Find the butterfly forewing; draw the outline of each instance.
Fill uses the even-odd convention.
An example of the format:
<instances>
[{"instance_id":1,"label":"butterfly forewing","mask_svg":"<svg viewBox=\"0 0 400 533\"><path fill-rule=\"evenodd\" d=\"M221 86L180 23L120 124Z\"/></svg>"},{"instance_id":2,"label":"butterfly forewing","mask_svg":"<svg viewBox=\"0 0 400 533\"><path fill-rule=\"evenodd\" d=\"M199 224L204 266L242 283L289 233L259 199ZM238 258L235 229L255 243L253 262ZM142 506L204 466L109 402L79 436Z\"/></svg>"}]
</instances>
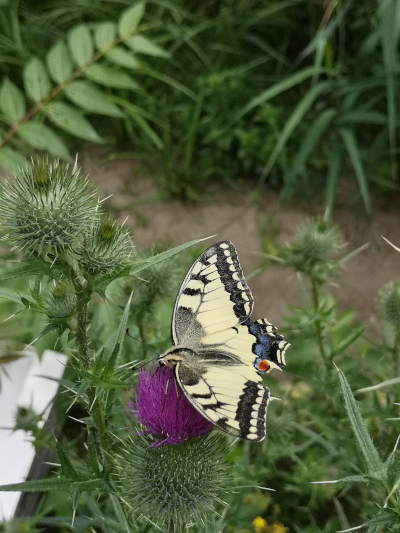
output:
<instances>
[{"instance_id":1,"label":"butterfly forewing","mask_svg":"<svg viewBox=\"0 0 400 533\"><path fill-rule=\"evenodd\" d=\"M267 388L254 381L254 369L250 374L248 365L239 364L228 368L224 366L215 364L207 366L203 374L194 376L190 369L184 363L180 363L175 366L175 376L182 391L193 406L206 418L222 430L234 436L253 441L260 441L264 439L266 430L266 411L270 395Z\"/></svg>"},{"instance_id":2,"label":"butterfly forewing","mask_svg":"<svg viewBox=\"0 0 400 533\"><path fill-rule=\"evenodd\" d=\"M175 303L171 327L172 344L195 348L203 337L207 336L234 326L246 320L250 316L253 306L253 299L242 272L235 248L229 241L224 241L212 246L202 253L190 269L179 290Z\"/></svg>"}]
</instances>

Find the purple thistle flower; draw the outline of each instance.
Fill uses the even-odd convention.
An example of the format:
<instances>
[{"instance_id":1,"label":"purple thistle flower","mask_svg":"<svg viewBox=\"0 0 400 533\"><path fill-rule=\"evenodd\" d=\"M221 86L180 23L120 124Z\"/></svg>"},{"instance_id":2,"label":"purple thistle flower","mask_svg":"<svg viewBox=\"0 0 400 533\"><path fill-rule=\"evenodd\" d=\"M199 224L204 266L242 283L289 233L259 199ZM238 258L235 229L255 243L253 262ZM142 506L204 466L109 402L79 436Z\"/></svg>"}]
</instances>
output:
<instances>
[{"instance_id":1,"label":"purple thistle flower","mask_svg":"<svg viewBox=\"0 0 400 533\"><path fill-rule=\"evenodd\" d=\"M140 369L138 385L134 393L134 399L128 402L128 409L132 413L131 418L147 427L144 433L156 436L159 440L152 444L153 447L162 444L180 444L191 438L205 436L214 426L198 412L188 401L175 381L172 370L164 367L159 367L155 372L145 368Z\"/></svg>"}]
</instances>

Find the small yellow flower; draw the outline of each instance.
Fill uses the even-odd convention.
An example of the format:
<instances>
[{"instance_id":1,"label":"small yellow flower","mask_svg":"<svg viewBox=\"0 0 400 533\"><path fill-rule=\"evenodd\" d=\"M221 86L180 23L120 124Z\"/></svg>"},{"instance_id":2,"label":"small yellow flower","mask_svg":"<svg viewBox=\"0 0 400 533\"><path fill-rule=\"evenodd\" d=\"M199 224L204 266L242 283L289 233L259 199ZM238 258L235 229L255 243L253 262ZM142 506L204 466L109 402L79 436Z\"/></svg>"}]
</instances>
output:
<instances>
[{"instance_id":1,"label":"small yellow flower","mask_svg":"<svg viewBox=\"0 0 400 533\"><path fill-rule=\"evenodd\" d=\"M269 529L270 533L287 533L289 530L289 528L285 527L282 523L278 522L276 522L272 524Z\"/></svg>"},{"instance_id":2,"label":"small yellow flower","mask_svg":"<svg viewBox=\"0 0 400 533\"><path fill-rule=\"evenodd\" d=\"M268 525L265 519L259 516L257 516L253 521L254 528L256 533L265 533L268 531L267 527Z\"/></svg>"},{"instance_id":3,"label":"small yellow flower","mask_svg":"<svg viewBox=\"0 0 400 533\"><path fill-rule=\"evenodd\" d=\"M277 515L281 513L281 509L279 504L274 504L272 512Z\"/></svg>"}]
</instances>

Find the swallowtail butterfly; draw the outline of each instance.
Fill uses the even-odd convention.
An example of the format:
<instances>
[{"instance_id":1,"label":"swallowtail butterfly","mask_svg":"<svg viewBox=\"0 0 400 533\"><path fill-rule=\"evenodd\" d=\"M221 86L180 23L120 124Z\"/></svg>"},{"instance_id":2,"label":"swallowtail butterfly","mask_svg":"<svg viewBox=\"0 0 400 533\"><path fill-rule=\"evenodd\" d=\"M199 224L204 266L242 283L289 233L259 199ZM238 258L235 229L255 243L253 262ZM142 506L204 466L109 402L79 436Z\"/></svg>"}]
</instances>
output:
<instances>
[{"instance_id":1,"label":"swallowtail butterfly","mask_svg":"<svg viewBox=\"0 0 400 533\"><path fill-rule=\"evenodd\" d=\"M176 298L172 319L171 329L172 347L158 358L159 365L173 368L175 378L183 393L192 405L207 419L222 430L232 435L252 441L263 441L266 431L266 411L270 396L270 390L261 384L262 376L272 368L283 370L286 366L285 351L289 345L276 331L275 327L265 319L250 321L253 305L253 298L242 272L235 247L228 240L213 245L203 252L193 264L182 283Z\"/></svg>"}]
</instances>

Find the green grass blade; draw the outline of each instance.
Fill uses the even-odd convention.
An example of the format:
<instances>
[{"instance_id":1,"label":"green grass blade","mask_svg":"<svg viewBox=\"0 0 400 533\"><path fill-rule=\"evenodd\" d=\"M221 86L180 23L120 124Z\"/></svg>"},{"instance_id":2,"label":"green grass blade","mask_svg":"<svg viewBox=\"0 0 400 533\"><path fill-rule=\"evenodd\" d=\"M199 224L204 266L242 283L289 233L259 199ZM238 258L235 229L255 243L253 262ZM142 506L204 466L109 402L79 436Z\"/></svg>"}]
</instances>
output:
<instances>
[{"instance_id":1,"label":"green grass blade","mask_svg":"<svg viewBox=\"0 0 400 533\"><path fill-rule=\"evenodd\" d=\"M347 413L357 441L366 463L368 473L372 476L377 477L381 477L384 470L384 465L380 458L378 453L373 443L365 425L350 387L343 373L339 370L339 379Z\"/></svg>"},{"instance_id":2,"label":"green grass blade","mask_svg":"<svg viewBox=\"0 0 400 533\"><path fill-rule=\"evenodd\" d=\"M331 152L327 176L326 180L325 197L325 218L331 218L335 201L337 184L339 177L340 171L342 164L342 153L340 148L335 142L333 150Z\"/></svg>"},{"instance_id":3,"label":"green grass blade","mask_svg":"<svg viewBox=\"0 0 400 533\"><path fill-rule=\"evenodd\" d=\"M262 173L264 178L268 175L285 145L286 142L305 115L315 101L327 88L330 85L329 82L321 82L311 88L297 105L287 121L278 139L274 149Z\"/></svg>"},{"instance_id":4,"label":"green grass blade","mask_svg":"<svg viewBox=\"0 0 400 533\"><path fill-rule=\"evenodd\" d=\"M253 109L265 103L280 94L310 78L319 73L314 67L308 67L277 82L249 101L242 109L237 112L227 126L228 128Z\"/></svg>"},{"instance_id":5,"label":"green grass blade","mask_svg":"<svg viewBox=\"0 0 400 533\"><path fill-rule=\"evenodd\" d=\"M354 133L348 129L343 128L339 131L353 167L356 177L358 183L358 187L367 212L370 212L371 207L370 202L369 190L367 180L361 159L361 155Z\"/></svg>"},{"instance_id":6,"label":"green grass blade","mask_svg":"<svg viewBox=\"0 0 400 533\"><path fill-rule=\"evenodd\" d=\"M284 186L281 192L283 198L290 196L291 192L293 192L295 180L297 176L302 170L307 160L317 145L321 137L336 114L335 109L326 109L318 116L308 131L295 157L290 173Z\"/></svg>"},{"instance_id":7,"label":"green grass blade","mask_svg":"<svg viewBox=\"0 0 400 533\"><path fill-rule=\"evenodd\" d=\"M398 7L398 0L378 0L379 30L382 47L382 51L386 80L387 111L391 158L393 163L395 159L396 139L397 109L396 95L397 89L397 85L396 72L398 63L397 50L397 43L399 34L398 21L396 14Z\"/></svg>"}]
</instances>

